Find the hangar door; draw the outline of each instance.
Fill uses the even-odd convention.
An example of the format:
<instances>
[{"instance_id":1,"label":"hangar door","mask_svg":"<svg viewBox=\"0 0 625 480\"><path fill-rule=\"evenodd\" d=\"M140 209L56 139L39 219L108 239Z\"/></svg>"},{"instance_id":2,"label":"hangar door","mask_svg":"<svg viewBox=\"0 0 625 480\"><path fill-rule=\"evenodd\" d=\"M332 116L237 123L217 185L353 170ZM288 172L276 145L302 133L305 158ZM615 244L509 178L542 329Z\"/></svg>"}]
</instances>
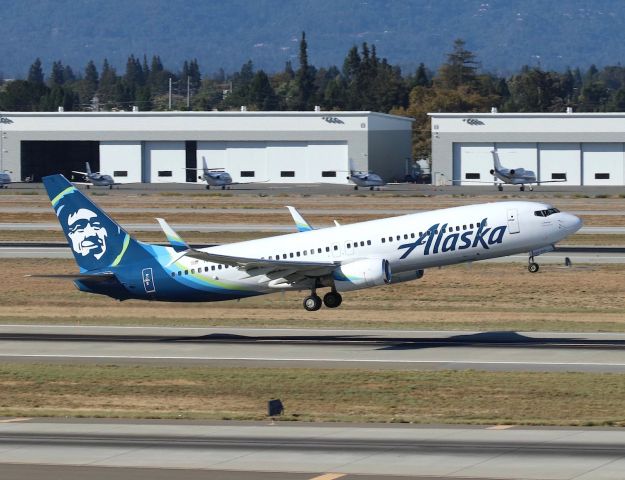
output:
<instances>
[{"instance_id":1,"label":"hangar door","mask_svg":"<svg viewBox=\"0 0 625 480\"><path fill-rule=\"evenodd\" d=\"M152 183L171 183L169 182L184 183L186 180L186 147L185 142L174 141L168 142L156 142L146 142L145 147L145 152L144 181Z\"/></svg>"},{"instance_id":2,"label":"hangar door","mask_svg":"<svg viewBox=\"0 0 625 480\"><path fill-rule=\"evenodd\" d=\"M454 185L476 185L476 182L487 182L494 181L494 177L489 173L493 167L492 156L491 152L495 145L491 143L456 143L454 146L453 171L453 182Z\"/></svg>"},{"instance_id":3,"label":"hangar door","mask_svg":"<svg viewBox=\"0 0 625 480\"><path fill-rule=\"evenodd\" d=\"M89 162L92 171L100 171L99 145L97 141L21 141L21 181L30 176L36 182L40 182L43 176L61 173L69 179L73 177L77 180L83 180L79 176L72 173L72 171L85 171L85 163Z\"/></svg>"},{"instance_id":4,"label":"hangar door","mask_svg":"<svg viewBox=\"0 0 625 480\"><path fill-rule=\"evenodd\" d=\"M121 141L101 141L99 146L101 173L112 175L116 183L140 183L142 180L142 149L141 142Z\"/></svg>"},{"instance_id":5,"label":"hangar door","mask_svg":"<svg viewBox=\"0 0 625 480\"><path fill-rule=\"evenodd\" d=\"M582 145L583 165L583 185L621 185L625 184L625 157L622 143L585 143Z\"/></svg>"},{"instance_id":6,"label":"hangar door","mask_svg":"<svg viewBox=\"0 0 625 480\"><path fill-rule=\"evenodd\" d=\"M310 183L316 182L337 183L347 183L348 163L348 150L346 142L324 142L268 141L263 142L251 141L229 142L197 142L197 158L198 168L203 168L203 160L211 168L222 168L231 174L234 182Z\"/></svg>"},{"instance_id":7,"label":"hangar door","mask_svg":"<svg viewBox=\"0 0 625 480\"><path fill-rule=\"evenodd\" d=\"M565 185L581 185L581 152L579 143L540 143L539 148L540 167L539 178L540 181L558 180L566 180L558 184Z\"/></svg>"}]
</instances>

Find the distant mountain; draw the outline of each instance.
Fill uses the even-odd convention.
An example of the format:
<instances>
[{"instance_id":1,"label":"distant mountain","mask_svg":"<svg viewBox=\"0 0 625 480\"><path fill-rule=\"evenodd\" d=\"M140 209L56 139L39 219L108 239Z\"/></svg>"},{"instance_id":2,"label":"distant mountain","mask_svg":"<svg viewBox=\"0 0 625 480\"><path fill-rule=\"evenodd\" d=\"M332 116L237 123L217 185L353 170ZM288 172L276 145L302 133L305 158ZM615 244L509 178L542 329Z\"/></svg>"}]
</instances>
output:
<instances>
[{"instance_id":1,"label":"distant mountain","mask_svg":"<svg viewBox=\"0 0 625 480\"><path fill-rule=\"evenodd\" d=\"M24 77L36 57L42 58L47 75L53 60L60 60L80 72L91 58L100 67L104 58L119 69L123 69L128 55L160 55L167 69L178 70L185 59L197 58L203 73L212 73L222 68L227 72L237 71L250 58L256 67L274 72L282 69L287 59L297 63L298 43L302 30L307 33L309 61L316 66L341 65L349 48L363 42L376 45L378 54L410 72L422 61L433 70L443 62L455 38L462 38L482 63L483 69L495 73L513 73L526 64L560 71L568 66L585 68L594 63L599 66L624 62L625 2L609 0L412 0L77 0L2 0L2 51L0 69L5 78Z\"/></svg>"}]
</instances>

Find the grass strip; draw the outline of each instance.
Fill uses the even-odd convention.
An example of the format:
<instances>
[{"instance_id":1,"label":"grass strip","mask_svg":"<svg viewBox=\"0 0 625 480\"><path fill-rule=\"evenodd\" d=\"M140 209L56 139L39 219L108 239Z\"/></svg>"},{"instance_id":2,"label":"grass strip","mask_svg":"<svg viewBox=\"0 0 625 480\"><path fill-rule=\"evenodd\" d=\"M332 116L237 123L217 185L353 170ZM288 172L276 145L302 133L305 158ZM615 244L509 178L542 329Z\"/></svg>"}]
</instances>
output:
<instances>
[{"instance_id":1,"label":"grass strip","mask_svg":"<svg viewBox=\"0 0 625 480\"><path fill-rule=\"evenodd\" d=\"M284 420L321 421L480 424L557 425L608 425L625 426L623 403L625 396L625 374L446 371L429 372L283 368L263 369L251 368L62 365L51 364L7 364L0 365L0 416L51 416L129 418L166 418L259 420L265 418L267 400L279 397L286 406Z\"/></svg>"}]
</instances>

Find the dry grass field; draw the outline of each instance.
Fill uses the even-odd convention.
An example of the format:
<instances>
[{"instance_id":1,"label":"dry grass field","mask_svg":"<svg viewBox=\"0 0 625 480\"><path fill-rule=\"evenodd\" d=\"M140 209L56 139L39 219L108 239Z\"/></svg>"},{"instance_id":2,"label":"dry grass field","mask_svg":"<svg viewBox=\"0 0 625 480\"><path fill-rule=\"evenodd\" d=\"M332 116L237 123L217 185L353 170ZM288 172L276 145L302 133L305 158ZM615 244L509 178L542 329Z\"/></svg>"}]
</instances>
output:
<instances>
[{"instance_id":1,"label":"dry grass field","mask_svg":"<svg viewBox=\"0 0 625 480\"><path fill-rule=\"evenodd\" d=\"M622 400L625 396L625 376L611 374L544 373L452 371L425 372L274 368L270 369L236 368L64 365L35 365L1 364L0 369L0 416L45 416L260 420L266 418L266 401L272 398L280 398L285 405L284 420L319 421L563 425L606 425L625 426L625 417Z\"/></svg>"},{"instance_id":2,"label":"dry grass field","mask_svg":"<svg viewBox=\"0 0 625 480\"><path fill-rule=\"evenodd\" d=\"M595 331L625 331L625 269L618 265L579 266L567 269L546 264L537 274L529 274L523 264L488 264L480 263L427 270L423 279L401 284L364 290L345 294L343 305L335 310L324 308L317 312L306 312L302 307L303 292L277 293L245 300L214 303L162 303L139 301L118 302L107 297L78 292L70 281L54 279L23 277L27 274L73 273L77 270L72 260L34 259L2 259L3 282L0 286L0 323L39 323L126 325L302 327L420 329Z\"/></svg>"}]
</instances>

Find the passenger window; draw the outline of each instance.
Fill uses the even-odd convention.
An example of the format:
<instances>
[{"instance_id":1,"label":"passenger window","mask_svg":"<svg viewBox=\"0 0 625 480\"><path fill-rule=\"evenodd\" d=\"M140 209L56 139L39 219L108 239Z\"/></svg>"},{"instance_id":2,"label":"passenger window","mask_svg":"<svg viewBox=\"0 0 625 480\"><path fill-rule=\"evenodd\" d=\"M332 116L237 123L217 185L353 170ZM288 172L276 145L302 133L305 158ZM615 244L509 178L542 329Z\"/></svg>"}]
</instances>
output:
<instances>
[{"instance_id":1,"label":"passenger window","mask_svg":"<svg viewBox=\"0 0 625 480\"><path fill-rule=\"evenodd\" d=\"M182 274L182 272L180 271L178 271L178 276L181 276Z\"/></svg>"},{"instance_id":2,"label":"passenger window","mask_svg":"<svg viewBox=\"0 0 625 480\"><path fill-rule=\"evenodd\" d=\"M336 251L338 250L338 246L336 245L332 248Z\"/></svg>"},{"instance_id":3,"label":"passenger window","mask_svg":"<svg viewBox=\"0 0 625 480\"><path fill-rule=\"evenodd\" d=\"M220 270L222 269L222 265L220 263L218 266L219 271Z\"/></svg>"},{"instance_id":4,"label":"passenger window","mask_svg":"<svg viewBox=\"0 0 625 480\"><path fill-rule=\"evenodd\" d=\"M204 271L207 272L209 271L209 267L207 266L206 266Z\"/></svg>"},{"instance_id":5,"label":"passenger window","mask_svg":"<svg viewBox=\"0 0 625 480\"><path fill-rule=\"evenodd\" d=\"M216 270L215 269L215 265L212 265L211 268L212 271Z\"/></svg>"},{"instance_id":6,"label":"passenger window","mask_svg":"<svg viewBox=\"0 0 625 480\"><path fill-rule=\"evenodd\" d=\"M326 252L330 252L330 247L326 247Z\"/></svg>"},{"instance_id":7,"label":"passenger window","mask_svg":"<svg viewBox=\"0 0 625 480\"><path fill-rule=\"evenodd\" d=\"M314 253L314 249L310 249L310 254L313 255Z\"/></svg>"},{"instance_id":8,"label":"passenger window","mask_svg":"<svg viewBox=\"0 0 625 480\"><path fill-rule=\"evenodd\" d=\"M184 271L185 275L188 275L189 271L188 273L188 270L186 270Z\"/></svg>"},{"instance_id":9,"label":"passenger window","mask_svg":"<svg viewBox=\"0 0 625 480\"><path fill-rule=\"evenodd\" d=\"M322 248L318 248L318 253L322 253Z\"/></svg>"},{"instance_id":10,"label":"passenger window","mask_svg":"<svg viewBox=\"0 0 625 480\"><path fill-rule=\"evenodd\" d=\"M364 240L363 242L362 240L360 243L360 246L364 246L365 244Z\"/></svg>"},{"instance_id":11,"label":"passenger window","mask_svg":"<svg viewBox=\"0 0 625 480\"><path fill-rule=\"evenodd\" d=\"M300 257L300 252L298 252L300 251L296 252L296 256L299 257Z\"/></svg>"},{"instance_id":12,"label":"passenger window","mask_svg":"<svg viewBox=\"0 0 625 480\"><path fill-rule=\"evenodd\" d=\"M292 258L294 257L294 255L291 251L291 253L289 253L289 257Z\"/></svg>"},{"instance_id":13,"label":"passenger window","mask_svg":"<svg viewBox=\"0 0 625 480\"><path fill-rule=\"evenodd\" d=\"M411 233L410 236L411 238L415 238L415 234L413 233Z\"/></svg>"},{"instance_id":14,"label":"passenger window","mask_svg":"<svg viewBox=\"0 0 625 480\"><path fill-rule=\"evenodd\" d=\"M396 236L397 241L399 241L401 238L401 236L399 235Z\"/></svg>"},{"instance_id":15,"label":"passenger window","mask_svg":"<svg viewBox=\"0 0 625 480\"><path fill-rule=\"evenodd\" d=\"M392 242L393 241L393 237L388 237L389 242Z\"/></svg>"},{"instance_id":16,"label":"passenger window","mask_svg":"<svg viewBox=\"0 0 625 480\"><path fill-rule=\"evenodd\" d=\"M283 259L286 259L287 258L287 254L285 254L287 253L283 254Z\"/></svg>"},{"instance_id":17,"label":"passenger window","mask_svg":"<svg viewBox=\"0 0 625 480\"><path fill-rule=\"evenodd\" d=\"M303 252L303 256L304 254L306 257L307 253L307 250L304 250Z\"/></svg>"},{"instance_id":18,"label":"passenger window","mask_svg":"<svg viewBox=\"0 0 625 480\"><path fill-rule=\"evenodd\" d=\"M463 230L466 230L467 228L467 226L465 225L463 225Z\"/></svg>"},{"instance_id":19,"label":"passenger window","mask_svg":"<svg viewBox=\"0 0 625 480\"><path fill-rule=\"evenodd\" d=\"M346 246L347 248L351 248L351 243L347 243Z\"/></svg>"},{"instance_id":20,"label":"passenger window","mask_svg":"<svg viewBox=\"0 0 625 480\"><path fill-rule=\"evenodd\" d=\"M474 224L470 224L470 228L473 229L474 228Z\"/></svg>"},{"instance_id":21,"label":"passenger window","mask_svg":"<svg viewBox=\"0 0 625 480\"><path fill-rule=\"evenodd\" d=\"M385 238L381 238L381 243L385 243L386 241L386 239Z\"/></svg>"},{"instance_id":22,"label":"passenger window","mask_svg":"<svg viewBox=\"0 0 625 480\"><path fill-rule=\"evenodd\" d=\"M404 234L404 239L408 239L408 235L406 234Z\"/></svg>"},{"instance_id":23,"label":"passenger window","mask_svg":"<svg viewBox=\"0 0 625 480\"><path fill-rule=\"evenodd\" d=\"M369 240L367 240L367 245L371 245L371 241Z\"/></svg>"}]
</instances>

